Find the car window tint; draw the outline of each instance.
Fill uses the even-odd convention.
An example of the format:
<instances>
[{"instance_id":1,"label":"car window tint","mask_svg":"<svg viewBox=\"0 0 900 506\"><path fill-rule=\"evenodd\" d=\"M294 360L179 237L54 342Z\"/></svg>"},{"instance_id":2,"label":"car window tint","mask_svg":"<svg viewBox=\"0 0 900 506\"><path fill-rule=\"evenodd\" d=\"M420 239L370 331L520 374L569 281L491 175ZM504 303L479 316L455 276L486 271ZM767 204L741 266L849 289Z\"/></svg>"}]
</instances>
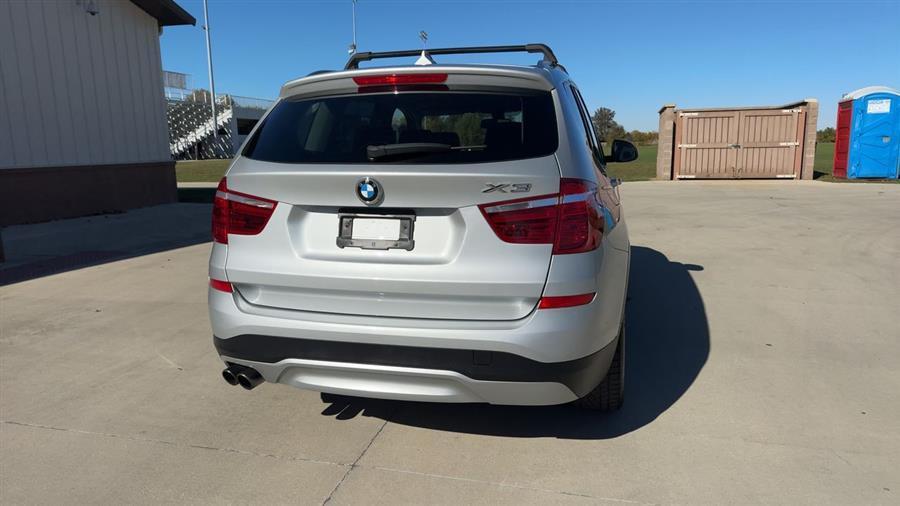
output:
<instances>
[{"instance_id":1,"label":"car window tint","mask_svg":"<svg viewBox=\"0 0 900 506\"><path fill-rule=\"evenodd\" d=\"M399 163L470 163L522 159L549 155L557 150L558 140L554 106L550 93L524 90L515 93L449 92L423 92L372 94L281 101L274 107L244 150L243 155L256 160L286 163L369 163L366 146L399 143L438 143L453 146L449 152L426 153L405 159Z\"/></svg>"},{"instance_id":2,"label":"car window tint","mask_svg":"<svg viewBox=\"0 0 900 506\"><path fill-rule=\"evenodd\" d=\"M578 89L574 86L570 84L570 89L574 97L580 113L586 132L587 137L592 151L600 166L602 172L605 162L605 158L602 147L596 136L592 121L591 116Z\"/></svg>"}]
</instances>

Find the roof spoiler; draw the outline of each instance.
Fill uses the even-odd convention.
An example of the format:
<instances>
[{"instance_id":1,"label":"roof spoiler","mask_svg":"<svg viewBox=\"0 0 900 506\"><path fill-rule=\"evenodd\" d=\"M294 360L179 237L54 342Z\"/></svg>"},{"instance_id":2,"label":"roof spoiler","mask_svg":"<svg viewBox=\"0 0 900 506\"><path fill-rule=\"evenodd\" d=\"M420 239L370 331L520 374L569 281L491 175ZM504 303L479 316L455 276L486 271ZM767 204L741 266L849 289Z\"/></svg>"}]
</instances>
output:
<instances>
[{"instance_id":1,"label":"roof spoiler","mask_svg":"<svg viewBox=\"0 0 900 506\"><path fill-rule=\"evenodd\" d=\"M457 54L495 53L514 52L543 53L543 59L553 66L559 66L558 60L550 47L542 43L501 46L484 46L449 48L444 48L408 50L381 52L364 52L354 53L345 65L344 70L358 69L359 62L370 61L375 59L418 56L424 53L428 55Z\"/></svg>"}]
</instances>

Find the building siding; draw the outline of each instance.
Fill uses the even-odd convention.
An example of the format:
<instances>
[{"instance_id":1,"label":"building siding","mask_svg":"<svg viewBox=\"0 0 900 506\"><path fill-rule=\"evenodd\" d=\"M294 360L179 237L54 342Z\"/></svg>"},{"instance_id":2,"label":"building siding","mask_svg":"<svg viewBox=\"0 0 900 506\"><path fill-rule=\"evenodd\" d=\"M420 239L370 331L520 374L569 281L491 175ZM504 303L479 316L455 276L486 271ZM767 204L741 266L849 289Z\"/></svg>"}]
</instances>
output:
<instances>
[{"instance_id":1,"label":"building siding","mask_svg":"<svg viewBox=\"0 0 900 506\"><path fill-rule=\"evenodd\" d=\"M0 108L0 169L102 165L157 162L170 160L167 133L157 21L131 2L122 0L95 0L99 13L92 17L77 2L12 0L0 2Z\"/></svg>"}]
</instances>

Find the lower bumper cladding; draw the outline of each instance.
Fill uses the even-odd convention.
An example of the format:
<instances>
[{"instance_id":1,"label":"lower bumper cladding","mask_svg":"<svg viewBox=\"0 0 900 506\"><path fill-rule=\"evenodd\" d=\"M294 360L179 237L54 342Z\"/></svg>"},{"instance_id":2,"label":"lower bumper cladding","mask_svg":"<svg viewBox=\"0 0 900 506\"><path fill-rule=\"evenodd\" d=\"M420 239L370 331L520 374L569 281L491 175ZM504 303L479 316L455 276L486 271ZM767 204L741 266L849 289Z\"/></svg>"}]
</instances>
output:
<instances>
[{"instance_id":1,"label":"lower bumper cladding","mask_svg":"<svg viewBox=\"0 0 900 506\"><path fill-rule=\"evenodd\" d=\"M215 348L225 361L255 367L269 381L335 393L390 398L412 398L450 402L490 402L500 404L549 404L566 402L587 394L603 379L611 363L617 341L588 356L564 362L542 362L506 352L357 343L245 334L229 338L214 337ZM535 392L534 402L529 402L528 391ZM524 394L516 395L511 392L518 387ZM504 396L509 396L509 402L504 402Z\"/></svg>"}]
</instances>

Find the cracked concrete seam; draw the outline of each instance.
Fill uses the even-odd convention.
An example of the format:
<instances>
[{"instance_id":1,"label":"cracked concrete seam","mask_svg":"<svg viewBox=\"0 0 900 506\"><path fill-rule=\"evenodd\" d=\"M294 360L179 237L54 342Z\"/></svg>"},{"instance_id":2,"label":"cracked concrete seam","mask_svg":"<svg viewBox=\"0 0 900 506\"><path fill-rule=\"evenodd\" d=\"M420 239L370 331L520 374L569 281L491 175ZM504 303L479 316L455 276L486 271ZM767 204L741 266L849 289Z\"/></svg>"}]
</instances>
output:
<instances>
[{"instance_id":1,"label":"cracked concrete seam","mask_svg":"<svg viewBox=\"0 0 900 506\"><path fill-rule=\"evenodd\" d=\"M386 418L381 425L357 458L349 467L349 468L322 503L323 506L331 501L334 495L352 471L357 467L359 462L373 444L375 440L382 432L388 422Z\"/></svg>"},{"instance_id":2,"label":"cracked concrete seam","mask_svg":"<svg viewBox=\"0 0 900 506\"><path fill-rule=\"evenodd\" d=\"M346 464L316 459L302 457L261 453L233 448L221 447L187 443L181 443L159 439L125 435L52 426L8 420L0 420L0 425L11 425L38 429L51 430L76 434L98 436L126 440L130 441L151 443L177 447L216 451L267 458L332 465L342 467L350 467L350 464Z\"/></svg>"},{"instance_id":3,"label":"cracked concrete seam","mask_svg":"<svg viewBox=\"0 0 900 506\"><path fill-rule=\"evenodd\" d=\"M33 423L8 420L0 420L0 425L9 425L46 430L51 430L73 434L96 436L177 447L215 451L292 461L323 464L347 468L345 473L322 503L324 505L330 503L335 494L354 469L367 467L359 464L362 459L386 426L388 422L384 421L353 463L347 464L309 458L261 453L233 448L218 447L196 444L187 444L159 439L133 436L52 426ZM547 489L522 485L459 477L378 466L373 466L368 468L390 472L420 476L431 478L466 482L552 494L566 495L606 501L646 506L656 504L617 498L601 497L571 491Z\"/></svg>"}]
</instances>

